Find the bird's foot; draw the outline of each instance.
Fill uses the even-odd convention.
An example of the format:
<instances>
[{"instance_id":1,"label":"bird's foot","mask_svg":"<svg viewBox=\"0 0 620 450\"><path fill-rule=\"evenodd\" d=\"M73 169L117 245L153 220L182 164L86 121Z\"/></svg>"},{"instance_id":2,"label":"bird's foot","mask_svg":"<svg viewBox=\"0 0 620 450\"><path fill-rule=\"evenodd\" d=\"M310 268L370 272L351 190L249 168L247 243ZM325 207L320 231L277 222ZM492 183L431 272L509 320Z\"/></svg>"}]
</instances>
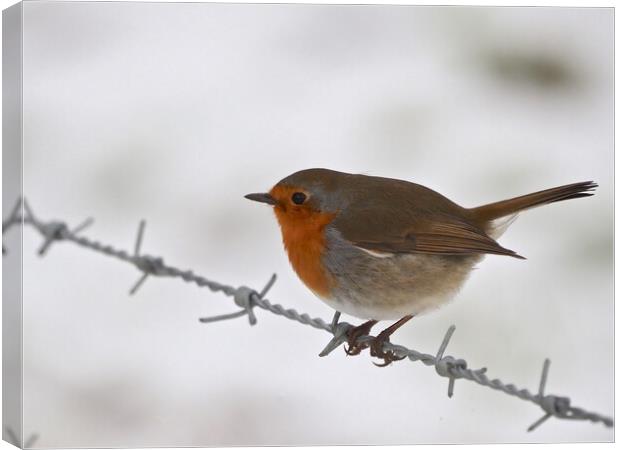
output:
<instances>
[{"instance_id":1,"label":"bird's foot","mask_svg":"<svg viewBox=\"0 0 620 450\"><path fill-rule=\"evenodd\" d=\"M379 367L385 367L391 364L392 362L401 360L405 358L405 356L397 356L394 352L390 350L386 351L383 348L385 343L390 343L389 335L382 336L383 332L374 338L370 344L370 354L375 357L383 359L383 363L372 363Z\"/></svg>"},{"instance_id":2,"label":"bird's foot","mask_svg":"<svg viewBox=\"0 0 620 450\"><path fill-rule=\"evenodd\" d=\"M402 318L378 334L372 341L370 345L370 352L372 356L383 359L383 364L373 363L379 367L385 367L395 361L401 360L405 358L405 356L397 356L392 350L384 351L384 344L390 342L389 337L399 328L412 318L414 315L409 315Z\"/></svg>"},{"instance_id":3,"label":"bird's foot","mask_svg":"<svg viewBox=\"0 0 620 450\"><path fill-rule=\"evenodd\" d=\"M350 329L347 333L347 343L349 347L345 346L345 353L348 355L358 355L363 350L369 346L369 342L359 342L358 339L369 334L372 328L377 322L376 320L370 320L354 328Z\"/></svg>"}]
</instances>

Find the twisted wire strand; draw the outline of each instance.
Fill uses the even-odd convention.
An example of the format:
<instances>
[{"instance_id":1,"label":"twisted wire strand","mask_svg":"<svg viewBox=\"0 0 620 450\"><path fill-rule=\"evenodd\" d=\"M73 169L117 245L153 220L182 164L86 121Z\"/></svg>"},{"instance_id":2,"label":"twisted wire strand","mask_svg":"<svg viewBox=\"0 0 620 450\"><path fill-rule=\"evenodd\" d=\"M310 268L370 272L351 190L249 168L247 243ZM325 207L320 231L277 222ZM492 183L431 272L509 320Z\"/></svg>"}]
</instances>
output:
<instances>
[{"instance_id":1,"label":"twisted wire strand","mask_svg":"<svg viewBox=\"0 0 620 450\"><path fill-rule=\"evenodd\" d=\"M237 312L219 316L198 319L204 323L230 319L247 315L251 325L258 323L252 309L257 307L288 319L329 333L333 336L319 356L325 356L347 341L347 331L353 328L352 324L339 321L340 313L336 312L330 324L320 318L313 318L292 308L286 308L282 305L271 303L265 296L275 281L275 274L269 281L262 291L258 292L246 286L235 287L210 280L189 270L184 270L165 264L162 258L139 254L145 229L145 222L141 220L133 254L78 234L93 222L90 218L71 230L66 223L58 221L43 222L37 218L25 200L20 198L10 214L2 223L3 234L12 227L23 224L31 226L45 238L38 254L44 255L53 243L59 241L70 241L81 247L130 263L142 272L142 276L132 288L129 294L134 294L139 288L148 276L163 276L179 278L184 281L233 298L235 302L241 309ZM408 359L413 362L419 361L425 365L434 367L438 375L449 379L448 396L453 396L455 379L466 379L478 384L533 403L542 408L545 414L527 429L532 431L552 416L561 419L586 420L595 423L601 423L608 427L613 427L614 422L612 418L571 406L569 398L544 394L550 364L549 359L545 360L538 393L534 394L527 389L519 389L513 384L506 384L497 378L491 379L485 374L486 368L471 370L465 360L443 355L455 329L453 324L447 331L437 353L433 355L420 352L387 341L383 346L383 350ZM367 335L359 338L359 342L369 342L374 336Z\"/></svg>"}]
</instances>

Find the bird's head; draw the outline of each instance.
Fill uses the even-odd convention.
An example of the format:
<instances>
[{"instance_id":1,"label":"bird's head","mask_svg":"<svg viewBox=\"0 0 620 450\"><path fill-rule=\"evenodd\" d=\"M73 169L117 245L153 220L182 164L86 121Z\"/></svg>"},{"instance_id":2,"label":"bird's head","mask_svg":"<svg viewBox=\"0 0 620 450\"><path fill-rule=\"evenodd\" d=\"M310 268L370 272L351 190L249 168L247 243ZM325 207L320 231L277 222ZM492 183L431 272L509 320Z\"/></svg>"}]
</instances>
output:
<instances>
[{"instance_id":1,"label":"bird's head","mask_svg":"<svg viewBox=\"0 0 620 450\"><path fill-rule=\"evenodd\" d=\"M343 199L339 187L345 174L325 169L307 169L295 173L281 180L267 193L255 193L246 195L244 198L272 205L281 226L285 224L300 224L304 221L308 226L315 222L323 222L324 218L328 216L333 218L343 206Z\"/></svg>"}]
</instances>

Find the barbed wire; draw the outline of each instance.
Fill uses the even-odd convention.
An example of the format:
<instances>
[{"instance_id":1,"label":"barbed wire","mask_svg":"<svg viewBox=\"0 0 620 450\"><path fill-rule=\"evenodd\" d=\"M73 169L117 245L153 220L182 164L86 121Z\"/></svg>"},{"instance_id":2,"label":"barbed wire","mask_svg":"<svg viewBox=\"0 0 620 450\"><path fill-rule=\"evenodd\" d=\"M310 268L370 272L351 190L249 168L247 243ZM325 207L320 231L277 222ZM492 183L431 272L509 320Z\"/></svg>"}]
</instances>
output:
<instances>
[{"instance_id":1,"label":"barbed wire","mask_svg":"<svg viewBox=\"0 0 620 450\"><path fill-rule=\"evenodd\" d=\"M347 332L355 326L340 320L340 313L336 312L330 324L320 318L313 318L294 309L271 303L265 296L276 281L275 273L260 292L246 286L235 287L216 282L196 274L191 270L184 270L165 264L163 258L140 253L147 222L140 220L133 253L78 235L94 222L90 217L72 229L63 221L43 221L37 218L25 199L19 199L10 214L2 223L2 233L17 225L29 225L39 232L44 240L37 253L42 256L46 254L54 242L69 241L80 246L134 265L142 274L129 291L130 296L135 294L149 276L175 277L233 298L240 310L234 313L198 319L202 324L241 317L247 315L251 326L258 322L253 308L257 307L302 324L328 332L333 336L318 356L326 356L347 341ZM537 393L533 394L527 389L519 389L513 384L506 384L497 378L491 379L486 375L486 368L470 369L464 359L443 355L456 328L452 324L445 334L436 354L427 354L389 342L383 343L383 350L392 352L396 355L434 367L438 375L448 378L448 396L453 397L455 380L460 379L470 380L478 384L533 403L542 408L544 415L530 426L527 430L531 432L551 417L575 420L585 420L595 423L599 422L613 428L614 422L612 418L571 406L570 397L545 394L550 363L550 359L545 359ZM357 340L362 343L371 341L374 336L366 335Z\"/></svg>"}]
</instances>

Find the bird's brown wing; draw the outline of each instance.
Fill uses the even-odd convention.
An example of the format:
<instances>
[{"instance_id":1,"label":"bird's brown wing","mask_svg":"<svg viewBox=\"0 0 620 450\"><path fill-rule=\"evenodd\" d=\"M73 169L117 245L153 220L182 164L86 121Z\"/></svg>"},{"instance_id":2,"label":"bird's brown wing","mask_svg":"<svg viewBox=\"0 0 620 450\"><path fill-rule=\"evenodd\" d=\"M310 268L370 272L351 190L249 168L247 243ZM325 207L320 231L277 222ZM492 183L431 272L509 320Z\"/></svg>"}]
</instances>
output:
<instances>
[{"instance_id":1,"label":"bird's brown wing","mask_svg":"<svg viewBox=\"0 0 620 450\"><path fill-rule=\"evenodd\" d=\"M513 251L501 246L476 225L450 211L426 210L422 213L418 211L409 213L401 211L397 214L393 214L393 209L373 207L371 211L367 209L351 210L341 218L336 218L333 225L347 241L363 249L380 253L416 253L444 255L494 254L510 256L525 259Z\"/></svg>"}]
</instances>

